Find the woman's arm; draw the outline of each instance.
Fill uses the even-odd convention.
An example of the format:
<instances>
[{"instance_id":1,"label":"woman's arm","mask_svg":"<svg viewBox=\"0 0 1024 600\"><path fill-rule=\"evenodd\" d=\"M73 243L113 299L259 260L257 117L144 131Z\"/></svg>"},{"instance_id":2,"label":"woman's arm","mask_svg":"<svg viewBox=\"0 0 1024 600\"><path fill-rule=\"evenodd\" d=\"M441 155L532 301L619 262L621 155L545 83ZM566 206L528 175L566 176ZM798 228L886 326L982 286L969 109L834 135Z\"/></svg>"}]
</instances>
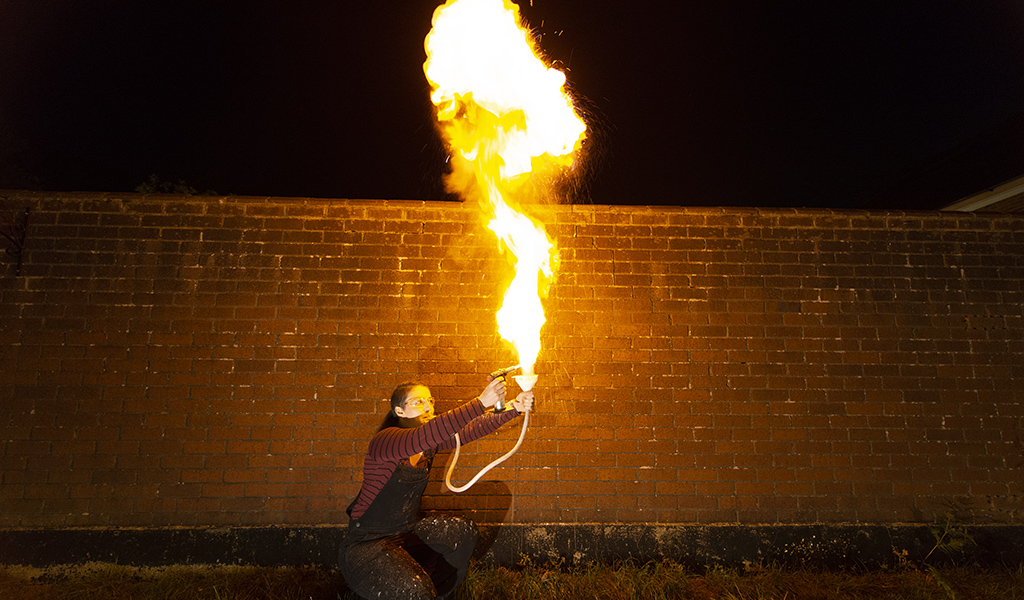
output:
<instances>
[{"instance_id":1,"label":"woman's arm","mask_svg":"<svg viewBox=\"0 0 1024 600\"><path fill-rule=\"evenodd\" d=\"M478 399L474 399L452 410L442 414L422 425L413 429L406 429L395 427L387 428L377 433L370 441L367 453L372 459L380 461L397 461L432 448L439 448L454 436L455 432L463 428L476 418L484 414L484 407Z\"/></svg>"},{"instance_id":2,"label":"woman's arm","mask_svg":"<svg viewBox=\"0 0 1024 600\"><path fill-rule=\"evenodd\" d=\"M510 421L521 413L513 408L500 413L486 413L474 419L459 431L459 442L463 445L481 438L497 430L502 425ZM455 447L454 435L437 446L437 450L447 450Z\"/></svg>"}]
</instances>

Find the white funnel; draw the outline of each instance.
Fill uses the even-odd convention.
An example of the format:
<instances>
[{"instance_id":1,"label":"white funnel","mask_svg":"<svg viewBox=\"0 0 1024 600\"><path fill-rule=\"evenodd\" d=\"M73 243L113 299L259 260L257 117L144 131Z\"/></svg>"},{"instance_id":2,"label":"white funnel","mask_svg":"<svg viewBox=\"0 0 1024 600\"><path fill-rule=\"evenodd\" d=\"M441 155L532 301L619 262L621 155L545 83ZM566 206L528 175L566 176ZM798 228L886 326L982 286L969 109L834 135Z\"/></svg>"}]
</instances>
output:
<instances>
[{"instance_id":1,"label":"white funnel","mask_svg":"<svg viewBox=\"0 0 1024 600\"><path fill-rule=\"evenodd\" d=\"M537 375L517 375L513 377L523 392L524 391L531 391L539 379Z\"/></svg>"}]
</instances>

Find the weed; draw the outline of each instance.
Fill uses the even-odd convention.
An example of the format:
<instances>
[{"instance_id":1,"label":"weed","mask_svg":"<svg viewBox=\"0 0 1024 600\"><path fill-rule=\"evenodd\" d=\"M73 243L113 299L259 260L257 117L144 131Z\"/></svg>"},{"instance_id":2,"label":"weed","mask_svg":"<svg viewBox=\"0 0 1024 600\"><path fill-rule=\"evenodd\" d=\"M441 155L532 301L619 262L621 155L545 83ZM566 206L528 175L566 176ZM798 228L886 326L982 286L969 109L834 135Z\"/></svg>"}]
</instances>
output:
<instances>
[{"instance_id":1,"label":"weed","mask_svg":"<svg viewBox=\"0 0 1024 600\"><path fill-rule=\"evenodd\" d=\"M930 530L936 541L935 545L928 553L922 561L926 562L937 549L948 556L954 556L966 548L977 545L965 526L955 523L952 514L946 513L942 524L931 527Z\"/></svg>"}]
</instances>

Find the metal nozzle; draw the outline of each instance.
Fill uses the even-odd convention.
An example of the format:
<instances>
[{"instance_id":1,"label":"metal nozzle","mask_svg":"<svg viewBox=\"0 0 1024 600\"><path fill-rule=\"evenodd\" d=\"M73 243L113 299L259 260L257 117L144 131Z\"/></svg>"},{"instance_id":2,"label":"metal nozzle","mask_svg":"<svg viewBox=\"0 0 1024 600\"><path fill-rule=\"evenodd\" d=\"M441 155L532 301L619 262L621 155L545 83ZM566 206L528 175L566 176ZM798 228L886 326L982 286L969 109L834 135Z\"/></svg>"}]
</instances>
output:
<instances>
[{"instance_id":1,"label":"metal nozzle","mask_svg":"<svg viewBox=\"0 0 1024 600\"><path fill-rule=\"evenodd\" d=\"M498 369L490 373L489 375L492 380L502 377L520 368L522 365L515 365L509 367Z\"/></svg>"}]
</instances>

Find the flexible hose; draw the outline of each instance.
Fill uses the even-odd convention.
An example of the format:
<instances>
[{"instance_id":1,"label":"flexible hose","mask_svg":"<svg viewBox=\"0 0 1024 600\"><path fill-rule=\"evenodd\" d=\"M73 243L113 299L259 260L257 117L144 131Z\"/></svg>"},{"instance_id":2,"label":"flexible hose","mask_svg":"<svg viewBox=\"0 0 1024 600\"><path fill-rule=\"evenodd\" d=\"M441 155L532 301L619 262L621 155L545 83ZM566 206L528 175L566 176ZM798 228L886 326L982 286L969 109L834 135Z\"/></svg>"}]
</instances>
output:
<instances>
[{"instance_id":1,"label":"flexible hose","mask_svg":"<svg viewBox=\"0 0 1024 600\"><path fill-rule=\"evenodd\" d=\"M460 452L461 442L458 433L455 434L456 445L453 457L446 474L445 483L449 490L456 493L460 493L467 490L471 487L485 474L493 468L500 464L517 452L524 439L528 424L530 411L526 409L520 435L514 447L508 452L485 467L465 485L460 487L454 487L451 483L451 476L457 462Z\"/></svg>"}]
</instances>

